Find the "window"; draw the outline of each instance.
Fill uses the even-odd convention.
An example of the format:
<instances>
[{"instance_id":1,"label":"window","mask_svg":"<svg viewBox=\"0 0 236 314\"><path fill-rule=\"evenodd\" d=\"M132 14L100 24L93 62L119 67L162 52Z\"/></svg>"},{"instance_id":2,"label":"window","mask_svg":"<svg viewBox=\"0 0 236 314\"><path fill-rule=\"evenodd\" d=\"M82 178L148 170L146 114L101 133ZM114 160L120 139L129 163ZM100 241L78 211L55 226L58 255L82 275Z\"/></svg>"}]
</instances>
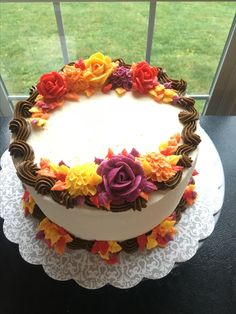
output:
<instances>
[{"instance_id":1,"label":"window","mask_svg":"<svg viewBox=\"0 0 236 314\"><path fill-rule=\"evenodd\" d=\"M225 44L230 29L234 31L231 26L235 14L236 4L231 2L193 2L185 2L177 1L173 2L139 1L120 1L108 2L104 1L90 2L83 2L77 1L60 3L59 1L47 2L43 1L39 2L16 3L10 0L5 0L0 4L1 32L1 78L0 82L1 102L1 111L10 113L9 100L14 101L27 97L29 87L37 82L41 74L50 71L61 68L64 63L75 60L82 56L85 57L96 51L100 51L113 57L122 57L128 62L145 58L153 64L165 67L170 77L177 78L182 78L188 81L188 93L196 98L198 110L202 110L209 93Z\"/></svg>"}]
</instances>

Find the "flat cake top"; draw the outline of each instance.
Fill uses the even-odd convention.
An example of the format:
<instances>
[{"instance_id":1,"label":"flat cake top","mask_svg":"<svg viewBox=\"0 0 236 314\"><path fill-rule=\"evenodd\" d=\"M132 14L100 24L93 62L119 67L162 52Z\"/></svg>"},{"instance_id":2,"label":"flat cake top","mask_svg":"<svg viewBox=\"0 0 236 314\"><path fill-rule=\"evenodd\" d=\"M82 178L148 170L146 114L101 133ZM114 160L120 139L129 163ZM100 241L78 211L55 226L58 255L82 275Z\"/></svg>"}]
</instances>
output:
<instances>
[{"instance_id":1,"label":"flat cake top","mask_svg":"<svg viewBox=\"0 0 236 314\"><path fill-rule=\"evenodd\" d=\"M134 148L138 150L140 154L157 151L160 143L164 142L177 132L181 133L183 126L179 120L178 116L180 109L169 104L160 104L145 96L135 96L131 93L127 93L122 96L118 96L113 90L107 95L99 93L89 98L82 96L79 101L72 102L67 101L64 106L58 109L51 115L43 129L31 132L27 143L32 146L35 156L35 162L39 163L41 158L49 158L53 163L58 163L62 160L67 164L72 166L79 163L93 162L95 157L100 158L104 158L107 154L109 147L116 154L121 153L124 148L129 152Z\"/></svg>"}]
</instances>

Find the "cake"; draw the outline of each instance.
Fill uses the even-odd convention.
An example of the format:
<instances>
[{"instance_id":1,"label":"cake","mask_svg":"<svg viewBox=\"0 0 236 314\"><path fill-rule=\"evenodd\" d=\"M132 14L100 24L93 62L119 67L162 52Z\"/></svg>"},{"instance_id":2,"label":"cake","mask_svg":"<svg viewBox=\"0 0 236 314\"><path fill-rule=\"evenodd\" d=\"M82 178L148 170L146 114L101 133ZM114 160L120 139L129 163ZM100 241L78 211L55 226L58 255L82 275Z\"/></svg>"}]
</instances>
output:
<instances>
[{"instance_id":1,"label":"cake","mask_svg":"<svg viewBox=\"0 0 236 314\"><path fill-rule=\"evenodd\" d=\"M18 102L15 108L14 116L9 125L12 135L12 139L9 149L19 178L24 186L23 205L26 215L31 214L39 219L37 238L42 239L59 253L63 253L65 249L85 249L98 254L107 262L111 264L117 261L117 253L122 250L131 253L139 249L151 249L157 247L165 247L173 238L176 231L175 225L184 209L196 199L195 185L192 178L198 154L198 145L201 141L197 131L198 113L194 106L194 100L184 95L187 85L185 81L171 79L162 67L152 66L145 61L126 65L123 59L113 59L100 53L95 53L87 59L80 59L63 67L60 71L43 74L36 86L31 88L30 94L27 100Z\"/></svg>"}]
</instances>

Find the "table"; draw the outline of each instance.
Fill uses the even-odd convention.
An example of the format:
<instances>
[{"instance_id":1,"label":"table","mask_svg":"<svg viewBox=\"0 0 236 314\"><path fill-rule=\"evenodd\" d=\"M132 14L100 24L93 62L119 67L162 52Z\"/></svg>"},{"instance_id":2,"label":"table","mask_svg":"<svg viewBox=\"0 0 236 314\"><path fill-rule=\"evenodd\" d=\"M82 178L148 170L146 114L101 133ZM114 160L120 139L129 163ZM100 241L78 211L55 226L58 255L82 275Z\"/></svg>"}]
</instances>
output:
<instances>
[{"instance_id":1,"label":"table","mask_svg":"<svg viewBox=\"0 0 236 314\"><path fill-rule=\"evenodd\" d=\"M219 116L205 116L200 119L201 125L212 139L220 155L224 169L226 182L226 190L224 203L219 220L212 235L206 240L192 259L175 267L170 274L162 279L154 281L146 280L135 287L128 290L120 290L110 286L95 290L88 290L80 287L73 281L60 282L52 279L45 274L41 266L30 265L21 258L17 245L10 242L6 239L2 231L2 218L0 229L0 281L1 285L0 298L0 313L7 314L36 313L109 313L148 313L185 313L200 314L204 313L225 314L235 313L236 303L236 193L236 147L235 143L236 133L236 116L227 117ZM5 151L9 142L8 123L10 119L0 117L0 155Z\"/></svg>"}]
</instances>

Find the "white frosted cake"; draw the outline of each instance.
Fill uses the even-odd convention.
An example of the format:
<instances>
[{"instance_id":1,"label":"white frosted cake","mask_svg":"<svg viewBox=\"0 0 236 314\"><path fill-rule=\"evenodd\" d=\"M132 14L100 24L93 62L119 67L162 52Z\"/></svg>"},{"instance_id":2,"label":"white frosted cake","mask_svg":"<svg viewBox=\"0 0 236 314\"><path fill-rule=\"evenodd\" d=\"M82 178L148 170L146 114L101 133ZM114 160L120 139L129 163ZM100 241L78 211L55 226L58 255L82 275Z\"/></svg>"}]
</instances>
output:
<instances>
[{"instance_id":1,"label":"white frosted cake","mask_svg":"<svg viewBox=\"0 0 236 314\"><path fill-rule=\"evenodd\" d=\"M161 68L151 66L145 61L128 65L121 59L114 60L97 52L85 60L81 59L64 67L61 71L44 74L28 99L17 104L14 118L10 123L13 139L9 148L19 177L26 189L23 199L26 214L30 213L39 218L38 237L44 239L47 244L61 254L67 246L72 249L87 249L94 253L98 253L106 261L113 264L116 260L116 254L122 249L130 253L138 249L150 249L158 246L163 247L172 239L175 232L176 208L183 209L195 199L194 184L191 180L197 157L200 138L197 134L197 122L198 116L192 99L182 96L186 88L186 82L170 79Z\"/></svg>"}]
</instances>

